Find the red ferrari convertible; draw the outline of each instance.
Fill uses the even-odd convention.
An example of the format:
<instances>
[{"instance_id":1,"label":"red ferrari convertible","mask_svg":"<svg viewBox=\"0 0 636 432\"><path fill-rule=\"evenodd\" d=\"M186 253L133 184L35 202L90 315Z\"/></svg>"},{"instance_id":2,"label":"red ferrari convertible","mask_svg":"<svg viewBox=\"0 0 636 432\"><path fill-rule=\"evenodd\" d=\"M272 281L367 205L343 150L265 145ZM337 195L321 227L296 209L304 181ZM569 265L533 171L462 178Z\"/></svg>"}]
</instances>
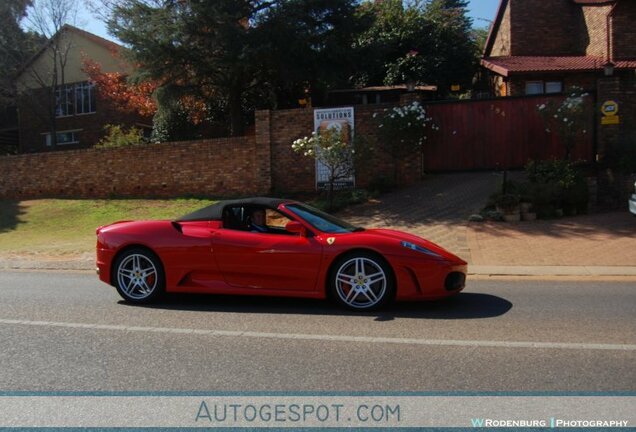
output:
<instances>
[{"instance_id":1,"label":"red ferrari convertible","mask_svg":"<svg viewBox=\"0 0 636 432\"><path fill-rule=\"evenodd\" d=\"M151 302L165 292L259 295L317 298L330 297L347 308L358 310L378 309L395 300L437 299L456 294L465 287L467 263L434 243L413 235L393 230L360 228L293 199L252 198L219 202L173 221L124 221L97 228L97 271L102 281L114 286L124 299L133 303Z\"/></svg>"}]
</instances>

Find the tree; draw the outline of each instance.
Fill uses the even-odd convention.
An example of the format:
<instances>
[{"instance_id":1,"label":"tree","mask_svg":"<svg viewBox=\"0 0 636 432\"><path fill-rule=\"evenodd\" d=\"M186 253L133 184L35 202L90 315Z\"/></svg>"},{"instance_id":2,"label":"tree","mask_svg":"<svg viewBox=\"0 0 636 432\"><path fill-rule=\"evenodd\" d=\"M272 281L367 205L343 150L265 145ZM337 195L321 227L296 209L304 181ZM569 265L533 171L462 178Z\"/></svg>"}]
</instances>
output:
<instances>
[{"instance_id":1,"label":"tree","mask_svg":"<svg viewBox=\"0 0 636 432\"><path fill-rule=\"evenodd\" d=\"M442 95L448 92L451 84L458 84L463 88L469 87L478 67L479 54L477 50L476 43L472 29L472 21L467 15L467 0L432 0L426 9L426 19L433 24L431 37L436 43L430 53L436 60L435 67L431 70L431 75Z\"/></svg>"},{"instance_id":2,"label":"tree","mask_svg":"<svg viewBox=\"0 0 636 432\"><path fill-rule=\"evenodd\" d=\"M55 147L57 143L57 121L58 111L63 105L63 100L69 96L65 78L66 68L70 53L73 46L73 38L65 30L65 25L75 23L78 5L77 0L37 0L27 9L26 20L28 28L48 39L42 55L48 61L44 67L32 67L28 64L25 70L29 81L25 89L17 89L26 97L30 98L32 102L29 105L37 116L50 124L51 147Z\"/></svg>"},{"instance_id":3,"label":"tree","mask_svg":"<svg viewBox=\"0 0 636 432\"><path fill-rule=\"evenodd\" d=\"M358 16L358 1L348 0L295 0L279 2L260 16L255 27L255 49L257 56L252 60L257 62L263 83L269 90L273 107L296 107L298 100L310 92L313 99L319 103L330 88L346 86L356 66L357 59L352 51L352 47L358 34L365 28L366 24Z\"/></svg>"},{"instance_id":4,"label":"tree","mask_svg":"<svg viewBox=\"0 0 636 432\"><path fill-rule=\"evenodd\" d=\"M383 0L385 1L362 4L359 14L374 21L368 31L362 33L357 40L356 47L362 60L362 69L354 78L354 83L360 85L393 85L408 82L415 84L436 84L442 96L448 93L450 84L470 85L477 65L478 56L470 20L467 16L466 1L456 0L416 0L405 2L398 0Z\"/></svg>"},{"instance_id":5,"label":"tree","mask_svg":"<svg viewBox=\"0 0 636 432\"><path fill-rule=\"evenodd\" d=\"M155 0L102 0L108 3L110 17L108 23L109 31L128 47L131 59L138 67L137 79L157 81L160 87L170 87L168 94L176 100L166 102L168 106L174 106L186 96L205 103L209 116L228 118L231 135L241 135L246 123L246 115L255 109L294 105L307 88L318 91L328 87L336 80L346 82L347 70L353 62L346 54L354 38L355 28L352 24L356 9L356 0L218 0L214 1L192 0L187 1Z\"/></svg>"},{"instance_id":6,"label":"tree","mask_svg":"<svg viewBox=\"0 0 636 432\"><path fill-rule=\"evenodd\" d=\"M21 67L37 50L44 42L44 38L32 31L25 31L19 26L26 16L27 10L32 4L32 0L3 0L0 4L0 63L3 67L0 71L0 107L14 104L16 95L15 76Z\"/></svg>"},{"instance_id":7,"label":"tree","mask_svg":"<svg viewBox=\"0 0 636 432\"><path fill-rule=\"evenodd\" d=\"M146 81L137 83L128 81L127 77L124 73L118 72L113 72L107 73L102 71L100 65L94 61L88 58L83 58L83 71L88 75L90 80L95 83L100 90L102 97L107 98L113 103L115 107L121 111L135 113L145 117L154 115L157 111L157 104L153 96L159 84L154 81Z\"/></svg>"},{"instance_id":8,"label":"tree","mask_svg":"<svg viewBox=\"0 0 636 432\"><path fill-rule=\"evenodd\" d=\"M127 45L133 62L139 66L137 78L155 80L162 86L171 87L170 95L177 101L184 95L200 96L204 99L220 99L224 101L231 118L230 131L232 135L240 135L245 127L242 106L242 97L255 83L253 78L257 72L248 60L251 50L250 37L251 31L250 20L271 6L270 2L241 0L193 1L148 0L123 0L114 4L108 26L110 32Z\"/></svg>"}]
</instances>

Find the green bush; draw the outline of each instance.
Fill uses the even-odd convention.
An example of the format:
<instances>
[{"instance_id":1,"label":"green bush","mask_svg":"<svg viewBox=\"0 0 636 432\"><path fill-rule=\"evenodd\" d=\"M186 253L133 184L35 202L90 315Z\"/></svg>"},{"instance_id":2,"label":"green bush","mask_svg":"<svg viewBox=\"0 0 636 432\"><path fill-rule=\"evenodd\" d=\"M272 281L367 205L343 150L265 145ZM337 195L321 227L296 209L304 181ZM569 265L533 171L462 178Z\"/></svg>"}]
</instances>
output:
<instances>
[{"instance_id":1,"label":"green bush","mask_svg":"<svg viewBox=\"0 0 636 432\"><path fill-rule=\"evenodd\" d=\"M578 180L582 176L579 170L577 170L574 164L566 160L552 159L554 160L536 161L531 161L527 163L525 168L528 180L532 183L557 184L566 189L574 186Z\"/></svg>"},{"instance_id":2,"label":"green bush","mask_svg":"<svg viewBox=\"0 0 636 432\"><path fill-rule=\"evenodd\" d=\"M142 130L132 127L127 130L120 125L113 125L109 124L104 127L105 135L95 146L97 148L113 148L133 146L143 144L147 142L143 135Z\"/></svg>"},{"instance_id":3,"label":"green bush","mask_svg":"<svg viewBox=\"0 0 636 432\"><path fill-rule=\"evenodd\" d=\"M526 166L526 173L529 181L527 192L529 199L540 218L556 216L556 210L561 209L567 214L573 214L586 212L589 198L588 188L586 179L574 163L563 160L549 160L547 161L531 161Z\"/></svg>"}]
</instances>

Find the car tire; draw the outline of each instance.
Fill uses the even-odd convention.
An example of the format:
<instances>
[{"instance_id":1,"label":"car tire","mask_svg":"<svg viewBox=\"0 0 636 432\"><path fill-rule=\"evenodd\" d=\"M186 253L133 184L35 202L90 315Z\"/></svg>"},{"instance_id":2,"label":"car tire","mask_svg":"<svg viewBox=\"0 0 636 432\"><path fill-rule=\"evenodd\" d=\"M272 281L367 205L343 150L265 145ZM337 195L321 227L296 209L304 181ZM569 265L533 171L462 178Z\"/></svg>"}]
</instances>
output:
<instances>
[{"instance_id":1,"label":"car tire","mask_svg":"<svg viewBox=\"0 0 636 432\"><path fill-rule=\"evenodd\" d=\"M119 294L128 302L138 304L150 303L158 299L165 292L165 276L163 267L160 260L154 253L147 249L141 248L134 248L126 251L118 256L113 267L113 282Z\"/></svg>"},{"instance_id":2,"label":"car tire","mask_svg":"<svg viewBox=\"0 0 636 432\"><path fill-rule=\"evenodd\" d=\"M367 252L355 252L339 257L332 267L329 278L329 294L339 305L351 310L362 311L378 310L387 306L392 302L395 296L395 281L391 267L381 256Z\"/></svg>"}]
</instances>

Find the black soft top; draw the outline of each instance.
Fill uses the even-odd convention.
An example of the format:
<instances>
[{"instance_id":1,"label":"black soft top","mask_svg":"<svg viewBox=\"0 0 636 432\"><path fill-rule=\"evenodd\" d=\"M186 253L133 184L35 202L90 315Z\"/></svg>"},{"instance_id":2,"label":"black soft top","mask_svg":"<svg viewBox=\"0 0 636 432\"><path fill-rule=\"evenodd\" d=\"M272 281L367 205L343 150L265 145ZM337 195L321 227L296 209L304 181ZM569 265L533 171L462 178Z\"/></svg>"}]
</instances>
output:
<instances>
[{"instance_id":1,"label":"black soft top","mask_svg":"<svg viewBox=\"0 0 636 432\"><path fill-rule=\"evenodd\" d=\"M216 203L193 212L176 219L176 222L195 221L222 220L223 218L223 210L227 207L243 206L264 207L273 209L277 209L280 204L294 202L293 200L276 198L259 197L241 199L220 201Z\"/></svg>"}]
</instances>

